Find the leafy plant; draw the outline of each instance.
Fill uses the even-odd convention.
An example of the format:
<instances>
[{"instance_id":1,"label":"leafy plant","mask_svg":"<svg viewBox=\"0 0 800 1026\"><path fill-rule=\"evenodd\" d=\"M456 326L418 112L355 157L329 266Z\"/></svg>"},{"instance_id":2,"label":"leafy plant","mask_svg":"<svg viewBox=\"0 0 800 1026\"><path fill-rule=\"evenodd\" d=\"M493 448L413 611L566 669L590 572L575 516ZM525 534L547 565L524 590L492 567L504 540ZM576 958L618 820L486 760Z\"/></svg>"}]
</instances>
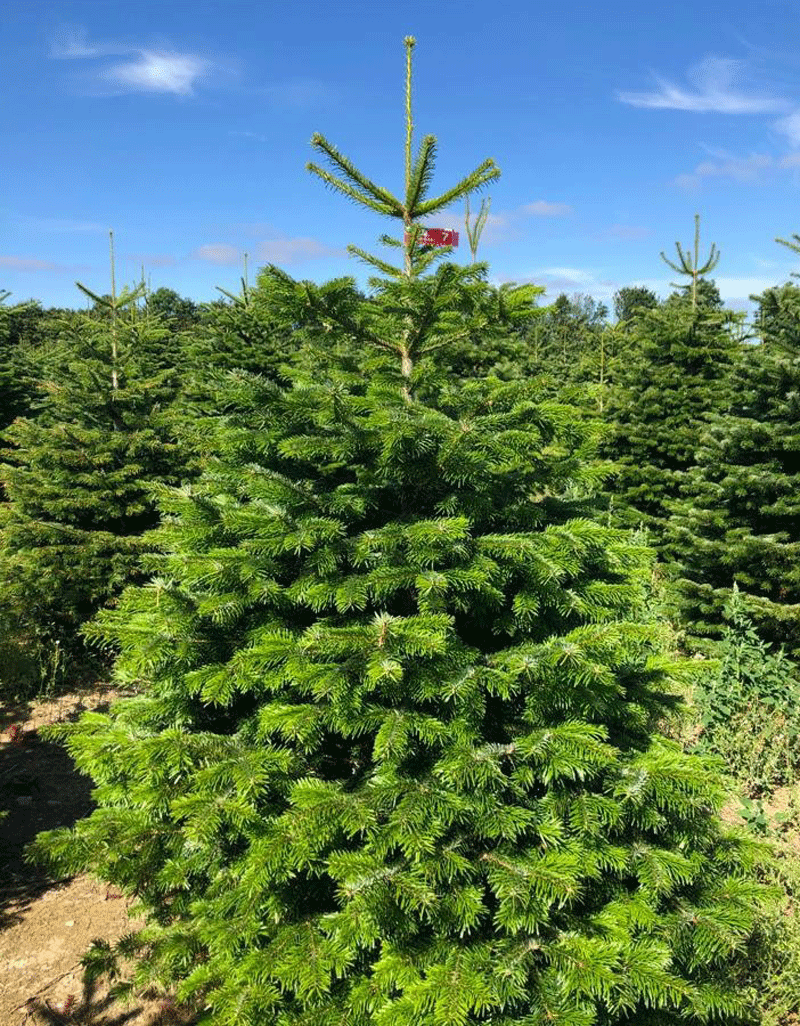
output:
<instances>
[{"instance_id":1,"label":"leafy plant","mask_svg":"<svg viewBox=\"0 0 800 1026\"><path fill-rule=\"evenodd\" d=\"M742 785L750 799L769 793L778 786L795 783L800 765L800 687L794 666L782 650L774 651L760 638L745 610L744 600L735 586L725 610L727 622L719 648L720 657L717 670L706 676L697 696L703 730L700 747L722 756L729 770ZM748 819L761 821L755 806L747 805Z\"/></svg>"}]
</instances>

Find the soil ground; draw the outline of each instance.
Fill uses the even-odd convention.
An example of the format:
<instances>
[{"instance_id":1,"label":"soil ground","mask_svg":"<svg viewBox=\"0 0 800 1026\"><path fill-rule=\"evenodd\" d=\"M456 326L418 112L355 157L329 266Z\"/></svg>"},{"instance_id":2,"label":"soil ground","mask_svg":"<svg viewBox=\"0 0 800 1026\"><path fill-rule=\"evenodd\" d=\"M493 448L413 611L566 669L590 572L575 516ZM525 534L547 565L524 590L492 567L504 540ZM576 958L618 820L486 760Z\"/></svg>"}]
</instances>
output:
<instances>
[{"instance_id":1,"label":"soil ground","mask_svg":"<svg viewBox=\"0 0 800 1026\"><path fill-rule=\"evenodd\" d=\"M103 712L120 692L101 685L88 694L68 694L52 700L27 702L16 706L0 706L0 808L10 810L0 822L0 1026L162 1026L192 1023L189 1015L164 1006L164 996L149 995L126 1005L109 997L108 984L100 983L89 992L83 987L81 959L95 938L111 942L140 925L126 915L130 901L88 875L58 881L23 860L23 849L40 831L74 823L92 810L91 781L76 770L70 757L61 746L41 740L35 732L43 724L76 719L86 708Z\"/></svg>"}]
</instances>

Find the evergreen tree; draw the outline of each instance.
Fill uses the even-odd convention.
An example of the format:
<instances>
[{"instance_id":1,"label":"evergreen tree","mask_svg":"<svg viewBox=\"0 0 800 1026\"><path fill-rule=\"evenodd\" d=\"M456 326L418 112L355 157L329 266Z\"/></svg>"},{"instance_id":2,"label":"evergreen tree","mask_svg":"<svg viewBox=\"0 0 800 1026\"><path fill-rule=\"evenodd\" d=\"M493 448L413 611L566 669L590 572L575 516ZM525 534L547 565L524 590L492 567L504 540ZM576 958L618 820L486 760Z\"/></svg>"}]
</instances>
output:
<instances>
[{"instance_id":1,"label":"evergreen tree","mask_svg":"<svg viewBox=\"0 0 800 1026\"><path fill-rule=\"evenodd\" d=\"M686 287L693 311L699 307L698 284L719 262L720 254L713 243L708 258L701 265L699 257L699 243L700 219L698 214L695 214L695 229L693 254L688 247L684 251L679 242L675 243L678 256L678 263L671 261L662 251L661 257L668 266L680 274L690 278L690 283L686 286L675 285L678 288Z\"/></svg>"},{"instance_id":2,"label":"evergreen tree","mask_svg":"<svg viewBox=\"0 0 800 1026\"><path fill-rule=\"evenodd\" d=\"M171 289L162 287L146 295L146 311L160 319L162 324L174 331L188 331L197 327L201 319L201 311L196 303Z\"/></svg>"},{"instance_id":3,"label":"evergreen tree","mask_svg":"<svg viewBox=\"0 0 800 1026\"><path fill-rule=\"evenodd\" d=\"M800 288L789 284L766 291L760 298L757 323L762 343L745 347L743 359L734 367L729 389L730 405L705 431L696 469L686 479L683 497L676 507L668 549L676 565L685 616L699 634L719 633L723 610L735 581L748 610L766 640L785 643L794 655L800 654L797 629L800 622L800 394Z\"/></svg>"},{"instance_id":4,"label":"evergreen tree","mask_svg":"<svg viewBox=\"0 0 800 1026\"><path fill-rule=\"evenodd\" d=\"M587 295L575 294L570 298L562 292L551 306L544 308L542 315L530 325L528 336L529 351L526 373L540 375L550 381L555 389L587 380L597 380L589 366L600 364L600 339L607 322L608 308Z\"/></svg>"},{"instance_id":5,"label":"evergreen tree","mask_svg":"<svg viewBox=\"0 0 800 1026\"><path fill-rule=\"evenodd\" d=\"M139 555L149 547L144 535L158 520L148 489L153 481L181 481L181 457L173 439L168 408L177 387L174 372L158 367L167 332L153 320L138 316L134 303L141 293L124 290L119 297L113 288L107 307L109 315L101 320L85 315L65 322L49 359L50 375L41 382L35 417L19 418L3 433L10 450L0 472L8 500L0 511L0 607L8 628L45 646L58 643L63 649L80 649L76 633L82 622L137 575ZM100 303L107 302L80 286Z\"/></svg>"},{"instance_id":6,"label":"evergreen tree","mask_svg":"<svg viewBox=\"0 0 800 1026\"><path fill-rule=\"evenodd\" d=\"M9 309L4 305L11 293L6 291L0 291L0 408L2 420L0 427L4 427L16 416L22 405L22 397L19 385L19 373L16 363L16 353L11 334L11 317Z\"/></svg>"},{"instance_id":7,"label":"evergreen tree","mask_svg":"<svg viewBox=\"0 0 800 1026\"><path fill-rule=\"evenodd\" d=\"M613 299L615 316L619 325L627 325L632 321L639 310L654 309L659 305L657 295L651 290L642 286L631 286L619 289L614 295Z\"/></svg>"},{"instance_id":8,"label":"evergreen tree","mask_svg":"<svg viewBox=\"0 0 800 1026\"><path fill-rule=\"evenodd\" d=\"M686 273L692 276L689 302L666 303L655 309L641 309L626 331L625 356L619 362L615 385L610 393L607 411L611 429L605 452L617 462L618 471L614 487L614 501L622 523L633 525L642 522L652 530L653 542L660 545L672 502L678 496L687 472L695 465L702 430L711 416L727 407L727 373L738 358L742 346L736 331L742 316L715 309L699 301L705 269L716 264L719 254L712 246L712 255L702 267L697 260L697 233L694 262L676 243Z\"/></svg>"},{"instance_id":9,"label":"evergreen tree","mask_svg":"<svg viewBox=\"0 0 800 1026\"><path fill-rule=\"evenodd\" d=\"M74 829L42 834L34 851L68 872L87 867L139 897L150 924L114 949L98 944L89 962L94 972L112 968L118 953L138 953L140 981L179 982L179 997L197 999L209 1026L425 1026L673 1023L736 1018L742 1007L730 970L748 935L759 890L747 874L753 851L745 840L726 835L714 812L724 797L716 767L659 737L654 725L671 707L669 668L653 630L638 619L646 554L627 535L593 523L587 429L568 407L539 402L531 382L451 381L433 359L464 331L459 296L476 282L474 269L442 264L416 246L430 173L431 136L411 166L410 74L412 39L407 39L407 180L420 182L403 210L317 135L315 143L345 176L325 179L352 197L359 181L366 204L405 221L401 267L385 265L368 310L375 349L384 363L355 383L334 363L294 372L286 386L242 373L233 380L227 435L218 460L191 489L162 489L159 576L100 616L93 634L120 649L116 678L147 682L143 694L50 733L64 737L80 768L95 777L99 809ZM481 183L470 175L443 196L452 201ZM253 408L262 410L259 430L251 428Z\"/></svg>"},{"instance_id":10,"label":"evergreen tree","mask_svg":"<svg viewBox=\"0 0 800 1026\"><path fill-rule=\"evenodd\" d=\"M691 308L693 300L696 308L702 308L719 311L724 310L724 304L716 284L712 279L700 278L695 282L682 286L676 291L670 294L665 301L664 305L668 308L674 306L687 306Z\"/></svg>"},{"instance_id":11,"label":"evergreen tree","mask_svg":"<svg viewBox=\"0 0 800 1026\"><path fill-rule=\"evenodd\" d=\"M0 291L0 429L7 427L16 417L24 415L30 410L35 392L35 380L40 374L42 365L46 363L58 325L70 312L56 309L44 310L40 304L32 301L13 305L5 303L11 293Z\"/></svg>"}]
</instances>

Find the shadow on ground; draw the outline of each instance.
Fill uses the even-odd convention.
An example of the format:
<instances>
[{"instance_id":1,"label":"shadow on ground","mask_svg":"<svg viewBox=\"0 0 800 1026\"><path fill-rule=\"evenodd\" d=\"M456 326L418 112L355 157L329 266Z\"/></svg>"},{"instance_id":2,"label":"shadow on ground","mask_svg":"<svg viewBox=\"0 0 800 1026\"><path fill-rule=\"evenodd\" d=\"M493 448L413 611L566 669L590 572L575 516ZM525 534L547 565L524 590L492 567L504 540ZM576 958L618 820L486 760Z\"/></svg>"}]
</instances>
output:
<instances>
[{"instance_id":1,"label":"shadow on ground","mask_svg":"<svg viewBox=\"0 0 800 1026\"><path fill-rule=\"evenodd\" d=\"M58 882L41 868L24 861L24 848L39 832L73 824L90 813L93 807L91 795L92 781L77 771L68 753L58 744L41 740L31 724L31 702L0 707L0 723L4 725L3 742L0 746L0 809L8 813L0 822L0 930L19 921L26 908L47 889ZM48 711L52 719L75 721L88 706L79 700L58 712L57 701L52 702L56 712ZM92 702L95 711L107 711L110 701ZM22 728L16 739L10 740L16 725Z\"/></svg>"},{"instance_id":2,"label":"shadow on ground","mask_svg":"<svg viewBox=\"0 0 800 1026\"><path fill-rule=\"evenodd\" d=\"M76 1026L124 1026L140 1016L141 1008L135 1004L123 1010L111 994L96 999L92 988L87 988L81 1000L69 1004L62 1002L55 1003L47 999L31 999L21 1011L19 1026L62 1026L66 1023ZM160 1001L159 1006L148 1020L147 1026L190 1026L197 1019L191 1013L180 1009L170 1001Z\"/></svg>"}]
</instances>

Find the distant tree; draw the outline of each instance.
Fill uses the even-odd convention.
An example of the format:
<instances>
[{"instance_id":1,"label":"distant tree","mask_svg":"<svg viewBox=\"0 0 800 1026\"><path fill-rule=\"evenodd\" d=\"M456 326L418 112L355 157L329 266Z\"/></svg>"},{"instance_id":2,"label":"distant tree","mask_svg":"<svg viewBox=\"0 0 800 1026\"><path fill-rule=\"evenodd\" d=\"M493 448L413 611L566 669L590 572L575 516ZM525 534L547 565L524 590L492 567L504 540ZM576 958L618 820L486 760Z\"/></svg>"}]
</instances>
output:
<instances>
[{"instance_id":1,"label":"distant tree","mask_svg":"<svg viewBox=\"0 0 800 1026\"><path fill-rule=\"evenodd\" d=\"M684 250L679 242L675 243L678 256L678 263L671 261L662 251L661 256L663 261L671 268L680 274L690 278L688 289L692 310L696 309L698 305L698 282L718 264L721 255L713 242L708 258L701 264L699 257L700 216L695 214L695 231L693 252L688 249Z\"/></svg>"},{"instance_id":2,"label":"distant tree","mask_svg":"<svg viewBox=\"0 0 800 1026\"><path fill-rule=\"evenodd\" d=\"M182 297L172 289L162 287L146 296L145 310L159 318L163 325L175 331L187 331L196 327L201 322L201 309L195 302L190 299Z\"/></svg>"},{"instance_id":3,"label":"distant tree","mask_svg":"<svg viewBox=\"0 0 800 1026\"><path fill-rule=\"evenodd\" d=\"M732 589L737 583L747 610L765 639L785 644L796 659L800 654L800 418L800 287L790 284L767 290L758 300L757 322L762 344L744 347L742 358L733 369L728 387L729 403L713 418L697 445L697 466L688 474L670 522L668 552L674 563L686 620L698 634L718 634Z\"/></svg>"},{"instance_id":4,"label":"distant tree","mask_svg":"<svg viewBox=\"0 0 800 1026\"><path fill-rule=\"evenodd\" d=\"M617 464L613 495L614 506L622 523L633 526L643 521L651 530L653 541L659 546L670 514L670 502L679 496L686 474L696 463L701 432L715 412L726 410L728 402L729 370L739 357L741 348L729 314L684 302L641 312L633 321L624 355L618 362L615 383L608 396L607 413L612 429L604 453Z\"/></svg>"},{"instance_id":5,"label":"distant tree","mask_svg":"<svg viewBox=\"0 0 800 1026\"><path fill-rule=\"evenodd\" d=\"M655 293L651 290L643 286L630 286L619 289L614 295L613 299L615 316L618 324L628 324L638 311L657 308L659 301Z\"/></svg>"},{"instance_id":6,"label":"distant tree","mask_svg":"<svg viewBox=\"0 0 800 1026\"><path fill-rule=\"evenodd\" d=\"M550 306L544 308L541 316L531 321L525 333L528 348L525 364L525 374L541 376L557 391L563 386L595 380L595 371L589 367L600 363L601 334L607 325L608 309L604 304L587 295L578 293L570 297L562 292Z\"/></svg>"},{"instance_id":7,"label":"distant tree","mask_svg":"<svg viewBox=\"0 0 800 1026\"><path fill-rule=\"evenodd\" d=\"M665 305L669 307L682 305L691 307L693 300L696 307L702 309L721 311L726 307L714 280L705 278L699 278L696 283L682 286L665 300Z\"/></svg>"},{"instance_id":8,"label":"distant tree","mask_svg":"<svg viewBox=\"0 0 800 1026\"><path fill-rule=\"evenodd\" d=\"M3 433L7 448L0 476L8 500L0 510L0 617L17 632L44 646L57 645L76 654L84 650L76 632L84 621L139 574L139 556L151 547L143 535L159 521L149 488L156 482L180 482L183 459L174 437L169 407L178 386L175 372L157 365L168 330L137 312L135 303L142 293L112 288L108 302L85 289L105 315L101 318L85 315L63 323L49 365L48 376L39 383L35 417L20 417Z\"/></svg>"}]
</instances>

